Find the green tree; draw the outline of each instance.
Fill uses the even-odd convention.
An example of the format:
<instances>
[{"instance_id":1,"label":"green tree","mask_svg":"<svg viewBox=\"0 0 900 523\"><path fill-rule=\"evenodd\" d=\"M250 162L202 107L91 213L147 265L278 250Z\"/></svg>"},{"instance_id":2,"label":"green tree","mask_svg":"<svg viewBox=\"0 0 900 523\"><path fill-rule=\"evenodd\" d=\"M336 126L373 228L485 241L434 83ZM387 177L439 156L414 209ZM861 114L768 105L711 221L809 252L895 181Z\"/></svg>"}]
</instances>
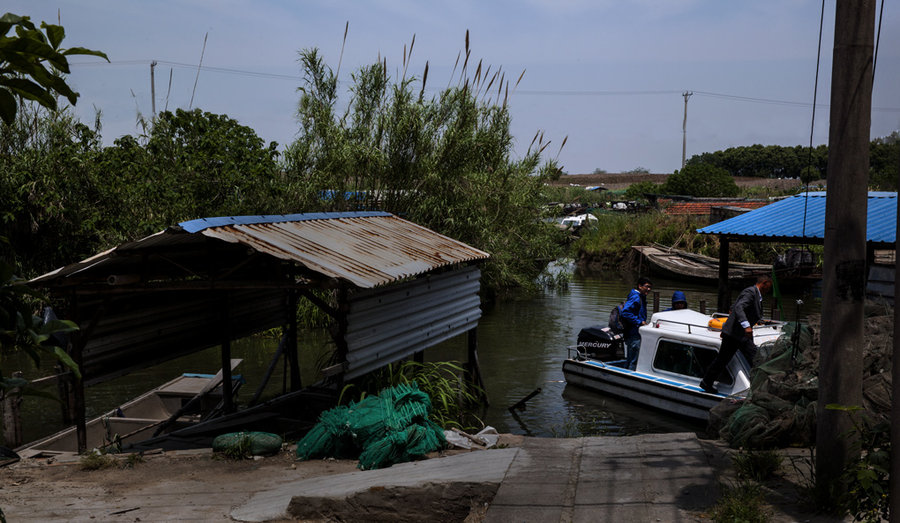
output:
<instances>
[{"instance_id":1,"label":"green tree","mask_svg":"<svg viewBox=\"0 0 900 523\"><path fill-rule=\"evenodd\" d=\"M20 103L17 98L31 100L48 109L56 109L56 95L64 95L73 106L78 96L58 73L68 73L67 55L88 54L106 57L103 53L81 48L61 49L60 45L64 37L64 29L60 26L42 23L41 28L46 31L46 35L35 28L28 18L7 13L0 18L0 66L0 118L6 126L14 124ZM67 321L45 322L33 313L33 299L38 297L15 273L13 264L6 259L0 259L0 351L20 350L27 352L37 364L42 353L50 353L67 366L80 378L79 370L71 358L51 339L54 333L74 330L77 326ZM28 384L22 379L3 376L0 368L0 398L15 389L21 391ZM13 27L16 31L14 36L6 36ZM51 65L50 71L44 66L45 62ZM10 215L4 214L5 221ZM0 519L4 515L0 509Z\"/></svg>"},{"instance_id":2,"label":"green tree","mask_svg":"<svg viewBox=\"0 0 900 523\"><path fill-rule=\"evenodd\" d=\"M894 131L889 136L876 138L870 143L870 165L869 182L870 188L877 190L897 191L898 170L900 166L900 132Z\"/></svg>"},{"instance_id":3,"label":"green tree","mask_svg":"<svg viewBox=\"0 0 900 523\"><path fill-rule=\"evenodd\" d=\"M271 213L286 212L279 204L280 185L277 178L277 143L266 144L253 130L228 117L195 109L191 111L179 110L160 113L153 123L147 142L145 155L138 155L134 142L117 141L118 151L111 151L108 160L125 160L126 167L133 157L149 162L144 170L125 173L133 177L123 181L136 186L134 206L129 223L140 222L142 215L155 217L139 228L148 233L186 219L222 215L258 214L262 208Z\"/></svg>"},{"instance_id":4,"label":"green tree","mask_svg":"<svg viewBox=\"0 0 900 523\"><path fill-rule=\"evenodd\" d=\"M673 174L668 177L663 187L663 192L669 194L688 195L700 197L732 197L737 196L739 189L733 179L725 169L706 164L690 164L680 171L676 170Z\"/></svg>"},{"instance_id":5,"label":"green tree","mask_svg":"<svg viewBox=\"0 0 900 523\"><path fill-rule=\"evenodd\" d=\"M108 57L102 52L79 47L65 49L60 46L66 34L62 26L42 22L39 31L28 17L7 13L0 17L0 48L0 118L8 125L14 121L18 106L17 98L34 101L50 109L57 109L57 96L64 96L70 104L75 105L78 95L66 83L61 74L70 74L67 56L78 55L92 55L102 57L108 61ZM15 29L15 36L7 36L11 29Z\"/></svg>"},{"instance_id":6,"label":"green tree","mask_svg":"<svg viewBox=\"0 0 900 523\"><path fill-rule=\"evenodd\" d=\"M560 171L555 162L541 159L547 144L538 132L523 159L512 158L513 140L505 94L510 87L500 74L488 75L479 63L473 78L461 73L458 84L426 98L427 66L421 78L409 77L391 78L385 60L360 69L352 75L351 103L340 113L336 76L314 49L299 53L304 77L298 109L299 137L285 152L284 162L291 193L305 210L383 209L489 252L493 255L482 276L488 288L532 285L541 260L547 261L557 255L556 229L540 220L543 182Z\"/></svg>"},{"instance_id":7,"label":"green tree","mask_svg":"<svg viewBox=\"0 0 900 523\"><path fill-rule=\"evenodd\" d=\"M662 191L662 184L658 184L651 181L645 181L632 184L627 188L624 195L627 200L641 200L646 199L645 194L660 194Z\"/></svg>"}]
</instances>

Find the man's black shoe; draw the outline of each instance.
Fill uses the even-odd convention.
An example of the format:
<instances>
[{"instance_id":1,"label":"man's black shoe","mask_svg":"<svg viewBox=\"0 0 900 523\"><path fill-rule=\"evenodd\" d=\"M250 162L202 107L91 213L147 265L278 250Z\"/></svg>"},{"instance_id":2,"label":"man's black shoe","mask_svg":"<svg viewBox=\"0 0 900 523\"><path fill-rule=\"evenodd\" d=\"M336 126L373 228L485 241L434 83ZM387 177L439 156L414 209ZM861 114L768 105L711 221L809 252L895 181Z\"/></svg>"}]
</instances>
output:
<instances>
[{"instance_id":1,"label":"man's black shoe","mask_svg":"<svg viewBox=\"0 0 900 523\"><path fill-rule=\"evenodd\" d=\"M714 386L710 385L703 381L701 381L699 385L702 390L708 393L713 394L718 394L718 391Z\"/></svg>"}]
</instances>

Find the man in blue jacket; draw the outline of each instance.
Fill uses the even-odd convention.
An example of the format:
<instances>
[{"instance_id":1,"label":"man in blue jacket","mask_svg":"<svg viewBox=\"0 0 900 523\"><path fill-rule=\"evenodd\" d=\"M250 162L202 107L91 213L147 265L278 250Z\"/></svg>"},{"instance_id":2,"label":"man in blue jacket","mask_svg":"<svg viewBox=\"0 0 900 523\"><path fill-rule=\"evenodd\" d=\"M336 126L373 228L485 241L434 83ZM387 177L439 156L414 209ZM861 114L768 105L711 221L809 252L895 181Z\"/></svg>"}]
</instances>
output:
<instances>
[{"instance_id":1,"label":"man in blue jacket","mask_svg":"<svg viewBox=\"0 0 900 523\"><path fill-rule=\"evenodd\" d=\"M763 310L762 305L763 296L772 290L773 284L771 277L767 275L757 277L757 283L743 290L737 298L723 327L721 336L722 340L719 352L707 370L700 384L700 388L709 393L719 393L713 384L731 360L735 353L740 350L751 365L756 352L756 348L753 337L753 326L761 320Z\"/></svg>"},{"instance_id":2,"label":"man in blue jacket","mask_svg":"<svg viewBox=\"0 0 900 523\"><path fill-rule=\"evenodd\" d=\"M626 369L635 370L641 341L639 330L640 326L647 324L646 296L652 290L652 285L649 279L642 277L637 280L636 288L631 290L622 308L620 317L625 328L624 337L626 352Z\"/></svg>"}]
</instances>

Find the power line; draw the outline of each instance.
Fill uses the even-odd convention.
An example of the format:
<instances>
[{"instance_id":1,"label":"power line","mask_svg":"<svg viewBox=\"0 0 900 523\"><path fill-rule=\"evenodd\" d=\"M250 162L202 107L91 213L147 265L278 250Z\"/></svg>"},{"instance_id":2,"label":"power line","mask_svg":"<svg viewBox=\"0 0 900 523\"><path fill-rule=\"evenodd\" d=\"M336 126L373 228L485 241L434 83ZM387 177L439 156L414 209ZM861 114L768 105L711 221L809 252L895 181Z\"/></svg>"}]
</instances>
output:
<instances>
[{"instance_id":1,"label":"power line","mask_svg":"<svg viewBox=\"0 0 900 523\"><path fill-rule=\"evenodd\" d=\"M517 90L516 94L531 96L588 96L592 97L607 96L645 96L683 94L682 90L550 90ZM807 108L813 107L813 103L744 96L715 92L692 90L694 95L759 104L801 107ZM298 75L289 75L211 66L203 66L199 69L204 71L248 77L261 78L267 78L297 82L302 81L302 77ZM69 63L70 67L100 67L142 65L149 64L152 60L128 60L126 61ZM157 59L158 64L164 64L176 67L196 70L198 65ZM872 112L900 112L900 107L872 107ZM817 107L828 108L828 104L817 104Z\"/></svg>"}]
</instances>

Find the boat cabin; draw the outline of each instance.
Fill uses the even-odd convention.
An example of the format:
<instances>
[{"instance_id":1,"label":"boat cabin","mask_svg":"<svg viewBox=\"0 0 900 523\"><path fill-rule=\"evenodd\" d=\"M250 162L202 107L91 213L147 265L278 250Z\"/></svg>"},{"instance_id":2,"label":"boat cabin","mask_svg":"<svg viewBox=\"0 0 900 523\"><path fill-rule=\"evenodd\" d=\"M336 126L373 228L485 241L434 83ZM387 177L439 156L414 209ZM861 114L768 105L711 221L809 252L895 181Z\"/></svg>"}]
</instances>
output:
<instances>
[{"instance_id":1,"label":"boat cabin","mask_svg":"<svg viewBox=\"0 0 900 523\"><path fill-rule=\"evenodd\" d=\"M715 317L687 309L654 313L649 324L640 329L642 340L636 371L682 380L699 385L705 371L715 358L721 343L721 328L710 327L710 323ZM743 356L733 358L720 378L717 387L722 393L731 394L742 392L750 387L749 376L750 365ZM775 340L781 333L781 322L768 325L759 325L754 328L754 337L756 345Z\"/></svg>"}]
</instances>

